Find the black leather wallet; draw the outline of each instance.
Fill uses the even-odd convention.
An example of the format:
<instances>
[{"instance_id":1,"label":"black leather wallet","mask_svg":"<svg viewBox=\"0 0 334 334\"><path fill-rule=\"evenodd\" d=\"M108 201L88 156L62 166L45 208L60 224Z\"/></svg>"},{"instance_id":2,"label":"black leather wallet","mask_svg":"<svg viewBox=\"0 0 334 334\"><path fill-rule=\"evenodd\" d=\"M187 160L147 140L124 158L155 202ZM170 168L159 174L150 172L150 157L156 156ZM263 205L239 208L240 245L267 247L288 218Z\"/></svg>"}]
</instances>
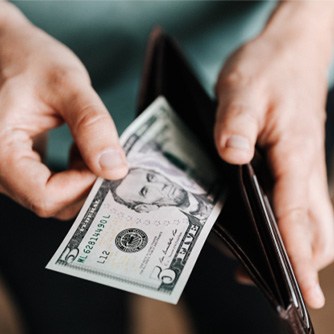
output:
<instances>
[{"instance_id":1,"label":"black leather wallet","mask_svg":"<svg viewBox=\"0 0 334 334\"><path fill-rule=\"evenodd\" d=\"M138 102L138 113L144 110L159 94L165 96L173 108L184 121L201 140L213 158L227 176L228 184L228 195L223 209L213 228L214 232L222 243L227 246L240 261L244 268L258 287L266 296L286 326L288 331L295 334L314 333L312 324L288 257L284 248L268 198L264 193L264 186L270 190L270 174L266 169L265 160L260 158L258 153L250 164L239 166L229 166L221 161L216 152L213 139L213 130L215 115L215 103L207 94L191 70L175 41L165 34L160 28L155 28L152 33L149 40Z\"/></svg>"}]
</instances>

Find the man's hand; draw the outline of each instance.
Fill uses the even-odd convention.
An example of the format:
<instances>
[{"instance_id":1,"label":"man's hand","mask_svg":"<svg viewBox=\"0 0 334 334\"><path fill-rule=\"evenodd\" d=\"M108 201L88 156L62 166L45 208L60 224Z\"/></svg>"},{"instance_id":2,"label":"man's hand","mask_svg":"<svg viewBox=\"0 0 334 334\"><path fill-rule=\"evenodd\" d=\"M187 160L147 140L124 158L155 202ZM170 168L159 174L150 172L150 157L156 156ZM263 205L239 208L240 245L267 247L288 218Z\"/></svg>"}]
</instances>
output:
<instances>
[{"instance_id":1,"label":"man's hand","mask_svg":"<svg viewBox=\"0 0 334 334\"><path fill-rule=\"evenodd\" d=\"M273 200L279 227L281 233L304 297L309 306L316 308L323 307L324 298L318 282L318 271L334 260L334 233L333 214L327 187L324 145L325 102L327 91L327 73L332 53L334 10L324 3L320 4L308 2L295 3L289 2L280 5L260 36L239 49L227 62L220 75L217 86L217 94L219 103L216 122L215 137L218 150L224 160L233 164L245 164L253 158L255 143L266 150L269 162L275 181Z\"/></svg>"},{"instance_id":2,"label":"man's hand","mask_svg":"<svg viewBox=\"0 0 334 334\"><path fill-rule=\"evenodd\" d=\"M82 200L97 176L112 179L122 178L127 172L126 159L118 140L117 131L109 114L102 102L91 86L89 77L83 65L69 49L32 25L13 5L1 1L0 6L0 166L0 191L43 217L52 216L64 219L72 217L78 210ZM62 124L64 121L68 124L80 154L73 155L72 163L69 170L53 174L42 161L37 149L38 140L49 130Z\"/></svg>"}]
</instances>

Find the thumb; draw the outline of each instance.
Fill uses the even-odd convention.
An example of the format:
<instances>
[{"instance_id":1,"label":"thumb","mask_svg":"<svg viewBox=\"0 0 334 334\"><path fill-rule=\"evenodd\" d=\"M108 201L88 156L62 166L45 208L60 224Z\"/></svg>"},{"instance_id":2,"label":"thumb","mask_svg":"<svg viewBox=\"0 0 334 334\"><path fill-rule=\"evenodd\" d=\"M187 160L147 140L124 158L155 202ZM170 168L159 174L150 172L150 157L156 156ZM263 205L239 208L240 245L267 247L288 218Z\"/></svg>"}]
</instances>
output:
<instances>
[{"instance_id":1,"label":"thumb","mask_svg":"<svg viewBox=\"0 0 334 334\"><path fill-rule=\"evenodd\" d=\"M219 103L216 117L215 130L215 140L218 152L224 161L234 164L243 164L247 163L253 158L255 145L261 124L261 114L264 114L265 108L260 106L261 99L256 99L256 95L250 93L249 89L230 89L221 91L218 97Z\"/></svg>"},{"instance_id":2,"label":"thumb","mask_svg":"<svg viewBox=\"0 0 334 334\"><path fill-rule=\"evenodd\" d=\"M124 152L120 145L116 128L110 115L100 98L91 86L87 83L83 83L75 86L75 90L66 93L65 104L62 109L62 115L65 121L68 125L74 138L76 144L84 161L88 167L95 175L108 179L116 179L124 177L128 170L126 159Z\"/></svg>"}]
</instances>

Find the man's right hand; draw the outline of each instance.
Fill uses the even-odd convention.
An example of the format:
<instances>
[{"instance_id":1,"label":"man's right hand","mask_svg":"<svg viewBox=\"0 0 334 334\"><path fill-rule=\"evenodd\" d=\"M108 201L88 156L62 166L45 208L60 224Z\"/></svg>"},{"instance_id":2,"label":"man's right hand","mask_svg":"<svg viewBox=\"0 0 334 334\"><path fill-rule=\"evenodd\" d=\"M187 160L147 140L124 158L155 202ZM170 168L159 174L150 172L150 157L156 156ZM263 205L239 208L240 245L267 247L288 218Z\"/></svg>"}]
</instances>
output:
<instances>
[{"instance_id":1,"label":"man's right hand","mask_svg":"<svg viewBox=\"0 0 334 334\"><path fill-rule=\"evenodd\" d=\"M115 126L107 110L91 85L88 73L77 57L66 47L34 26L12 5L1 1L0 6L0 147L0 191L44 218L51 216L67 220L77 213L84 197L97 176L109 179L116 179L125 176L128 169L125 156L119 142ZM68 124L79 152L68 170L55 174L45 165L36 149L37 140L51 129L64 123Z\"/></svg>"},{"instance_id":2,"label":"man's right hand","mask_svg":"<svg viewBox=\"0 0 334 334\"><path fill-rule=\"evenodd\" d=\"M310 307L319 308L324 305L324 297L318 281L318 271L334 261L334 218L328 192L324 146L325 102L327 91L327 72L332 57L334 17L332 3L321 4L307 1L303 2L281 2L260 35L237 50L229 59L221 72L217 86L218 106L216 122L216 141L218 152L225 161L234 164L249 163L253 156L256 142L266 153L267 160L275 182L273 193L273 205L281 234L305 300ZM238 277L245 281L243 274Z\"/></svg>"}]
</instances>

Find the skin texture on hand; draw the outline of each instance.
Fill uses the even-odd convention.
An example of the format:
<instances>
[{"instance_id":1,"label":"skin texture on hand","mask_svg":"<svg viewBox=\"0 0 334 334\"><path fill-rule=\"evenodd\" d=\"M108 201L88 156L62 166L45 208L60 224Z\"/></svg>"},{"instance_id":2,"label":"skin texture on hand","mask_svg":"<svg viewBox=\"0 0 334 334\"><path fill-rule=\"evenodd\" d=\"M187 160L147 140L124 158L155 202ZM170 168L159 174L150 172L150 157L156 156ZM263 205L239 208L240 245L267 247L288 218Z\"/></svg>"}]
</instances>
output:
<instances>
[{"instance_id":1,"label":"skin texture on hand","mask_svg":"<svg viewBox=\"0 0 334 334\"><path fill-rule=\"evenodd\" d=\"M217 113L215 135L217 149L224 160L233 164L241 164L249 162L253 158L255 143L266 150L268 160L275 182L273 197L274 207L280 231L303 294L308 305L314 308L323 307L324 298L318 282L318 271L334 260L334 230L332 206L329 199L326 175L324 144L325 103L327 91L327 72L331 57L332 39L334 16L327 13L334 8L322 7L315 3L298 3L288 2L279 6L264 30L258 37L243 46L232 55L222 70L216 87L219 104Z\"/></svg>"},{"instance_id":2,"label":"skin texture on hand","mask_svg":"<svg viewBox=\"0 0 334 334\"><path fill-rule=\"evenodd\" d=\"M0 7L0 89L0 191L43 217L53 216L62 219L71 218L79 209L86 194L97 176L112 179L122 178L127 172L127 165L124 153L119 143L116 128L108 112L100 99L91 86L87 71L75 55L63 45L29 23L15 7L2 1ZM37 143L49 130L65 123L69 126L77 148L73 149L70 169L54 174L42 161L41 156L37 150Z\"/></svg>"}]
</instances>

